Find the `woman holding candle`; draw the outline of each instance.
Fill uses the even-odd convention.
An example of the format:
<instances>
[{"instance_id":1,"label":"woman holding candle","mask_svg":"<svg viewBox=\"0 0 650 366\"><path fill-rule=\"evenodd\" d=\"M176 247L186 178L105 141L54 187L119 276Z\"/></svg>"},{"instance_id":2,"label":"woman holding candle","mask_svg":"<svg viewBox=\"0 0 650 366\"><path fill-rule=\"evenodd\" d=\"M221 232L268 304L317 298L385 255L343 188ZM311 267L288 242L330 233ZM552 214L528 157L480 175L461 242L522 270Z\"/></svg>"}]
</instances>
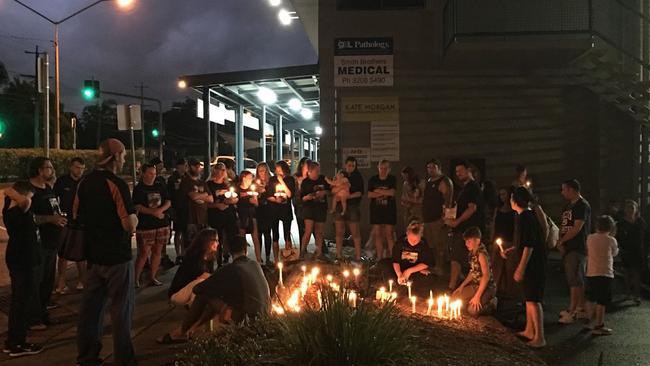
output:
<instances>
[{"instance_id":1,"label":"woman holding candle","mask_svg":"<svg viewBox=\"0 0 650 366\"><path fill-rule=\"evenodd\" d=\"M463 236L469 255L469 272L462 284L454 291L453 295L461 298L463 304L467 304L467 311L470 315L475 316L486 314L496 309L496 287L493 279L488 252L481 240L482 234L479 228L475 227L471 227L464 231Z\"/></svg>"},{"instance_id":2,"label":"woman holding candle","mask_svg":"<svg viewBox=\"0 0 650 366\"><path fill-rule=\"evenodd\" d=\"M316 162L310 162L307 177L302 181L301 189L303 216L305 220L305 231L301 241L301 258L307 253L307 246L313 232L315 238L316 252L316 257L322 257L322 251L324 226L327 216L327 196L329 193L329 185L326 181L324 176L320 174L320 165Z\"/></svg>"},{"instance_id":3,"label":"woman holding candle","mask_svg":"<svg viewBox=\"0 0 650 366\"><path fill-rule=\"evenodd\" d=\"M279 226L282 221L284 244L284 250L293 248L291 237L291 224L293 220L293 216L291 200L296 189L295 180L290 174L290 169L288 164L283 160L276 162L275 169L276 175L270 179L269 186L269 190L270 194L268 199L272 217L273 254L275 259L279 261L279 241L280 233Z\"/></svg>"},{"instance_id":4,"label":"woman holding candle","mask_svg":"<svg viewBox=\"0 0 650 366\"><path fill-rule=\"evenodd\" d=\"M519 303L521 295L521 289L514 280L514 273L519 261L519 257L518 253L514 248L514 233L516 212L511 208L510 201L510 190L502 187L499 191L499 205L494 211L494 231L492 239L492 243L496 243L498 239L502 242L501 246L497 245L493 245L491 253L492 265L494 278L497 289L497 295L499 299L506 298L515 299Z\"/></svg>"},{"instance_id":5,"label":"woman holding candle","mask_svg":"<svg viewBox=\"0 0 650 366\"><path fill-rule=\"evenodd\" d=\"M422 207L424 188L424 182L416 173L412 167L408 166L403 169L401 173L403 181L403 186L401 198L401 204L404 209L403 214L404 225L408 226L412 219L422 220Z\"/></svg>"},{"instance_id":6,"label":"woman holding candle","mask_svg":"<svg viewBox=\"0 0 650 366\"><path fill-rule=\"evenodd\" d=\"M523 283L524 295L526 306L526 329L517 335L529 340L528 345L535 348L544 347L546 343L544 335L542 302L544 293L547 253L539 221L534 212L530 208L532 196L529 190L525 187L517 187L511 195L511 205L518 215L518 242L521 258L514 275L515 281Z\"/></svg>"},{"instance_id":7,"label":"woman holding candle","mask_svg":"<svg viewBox=\"0 0 650 366\"><path fill-rule=\"evenodd\" d=\"M271 178L268 164L264 162L260 162L257 166L255 179L256 189L259 194L258 199L258 205L256 209L256 216L258 227L258 240L260 244L264 243L265 255L267 265L271 263L271 253L272 245L271 234L273 218L268 198L271 196L271 192L269 183Z\"/></svg>"},{"instance_id":8,"label":"woman holding candle","mask_svg":"<svg viewBox=\"0 0 650 366\"><path fill-rule=\"evenodd\" d=\"M244 236L251 233L254 246L256 259L261 264L261 247L258 235L258 226L256 216L256 208L258 205L258 194L253 184L253 174L250 172L245 170L241 172L239 182L238 188L236 192L238 196L237 212L239 235Z\"/></svg>"},{"instance_id":9,"label":"woman holding candle","mask_svg":"<svg viewBox=\"0 0 650 366\"><path fill-rule=\"evenodd\" d=\"M301 185L304 179L307 177L308 173L309 165L311 161L308 157L304 157L299 160L296 170L295 177L294 175L296 189L293 196L293 204L298 228L299 236L299 242L301 242L303 235L304 237L305 225L304 218L302 214L302 206Z\"/></svg>"},{"instance_id":10,"label":"woman holding candle","mask_svg":"<svg viewBox=\"0 0 650 366\"><path fill-rule=\"evenodd\" d=\"M392 270L397 278L398 283L402 285L413 284L416 293L432 288L430 272L429 270L433 260L433 255L431 249L422 238L424 229L422 223L417 220L412 220L407 227L406 236L395 245L392 255ZM409 290L409 296L411 295Z\"/></svg>"},{"instance_id":11,"label":"woman holding candle","mask_svg":"<svg viewBox=\"0 0 650 366\"><path fill-rule=\"evenodd\" d=\"M368 196L370 199L370 223L375 236L376 258L378 262L382 259L391 257L395 241L394 239L397 210L395 196L397 186L396 177L390 174L390 164L388 160L383 160L377 165L378 174L370 178L368 182ZM386 241L386 246L383 245Z\"/></svg>"},{"instance_id":12,"label":"woman holding candle","mask_svg":"<svg viewBox=\"0 0 650 366\"><path fill-rule=\"evenodd\" d=\"M224 262L228 263L228 243L233 240L234 236L238 235L237 226L237 216L235 206L238 202L238 198L234 192L234 187L232 187L227 176L227 170L224 163L219 162L213 166L211 179L206 183L213 195L213 203L208 204L208 225L217 230L221 241L217 255L217 265L221 266Z\"/></svg>"}]
</instances>

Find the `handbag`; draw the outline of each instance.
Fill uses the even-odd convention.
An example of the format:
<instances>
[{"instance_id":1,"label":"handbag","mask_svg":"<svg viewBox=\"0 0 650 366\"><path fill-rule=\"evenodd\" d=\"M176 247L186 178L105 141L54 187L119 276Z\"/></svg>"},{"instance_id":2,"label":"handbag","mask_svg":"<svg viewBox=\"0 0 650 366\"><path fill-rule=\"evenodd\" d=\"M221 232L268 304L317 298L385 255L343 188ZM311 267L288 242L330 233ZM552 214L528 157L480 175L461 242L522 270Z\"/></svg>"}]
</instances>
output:
<instances>
[{"instance_id":1,"label":"handbag","mask_svg":"<svg viewBox=\"0 0 650 366\"><path fill-rule=\"evenodd\" d=\"M58 253L59 257L63 258L70 261L78 262L86 260L85 255L85 239L84 230L77 220L72 220L62 229L59 241L59 248Z\"/></svg>"}]
</instances>

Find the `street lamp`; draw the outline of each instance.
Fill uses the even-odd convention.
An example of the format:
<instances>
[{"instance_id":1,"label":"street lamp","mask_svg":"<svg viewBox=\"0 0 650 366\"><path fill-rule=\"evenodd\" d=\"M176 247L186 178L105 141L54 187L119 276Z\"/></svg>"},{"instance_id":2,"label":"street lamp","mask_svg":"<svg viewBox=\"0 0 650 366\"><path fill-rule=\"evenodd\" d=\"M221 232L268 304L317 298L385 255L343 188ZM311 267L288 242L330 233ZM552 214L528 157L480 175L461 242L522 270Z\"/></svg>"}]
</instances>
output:
<instances>
[{"instance_id":1,"label":"street lamp","mask_svg":"<svg viewBox=\"0 0 650 366\"><path fill-rule=\"evenodd\" d=\"M54 25L54 41L53 41L55 53L55 113L56 117L55 124L55 148L60 149L60 91L59 53L59 48L58 25L91 8L100 3L111 1L115 1L119 7L124 9L130 6L134 0L98 0L83 8L58 21L56 21L50 18L24 3L20 0L13 0L17 3Z\"/></svg>"},{"instance_id":2,"label":"street lamp","mask_svg":"<svg viewBox=\"0 0 650 366\"><path fill-rule=\"evenodd\" d=\"M182 80L179 80L177 84L178 88L183 89L187 88L187 83L186 81L181 79Z\"/></svg>"}]
</instances>

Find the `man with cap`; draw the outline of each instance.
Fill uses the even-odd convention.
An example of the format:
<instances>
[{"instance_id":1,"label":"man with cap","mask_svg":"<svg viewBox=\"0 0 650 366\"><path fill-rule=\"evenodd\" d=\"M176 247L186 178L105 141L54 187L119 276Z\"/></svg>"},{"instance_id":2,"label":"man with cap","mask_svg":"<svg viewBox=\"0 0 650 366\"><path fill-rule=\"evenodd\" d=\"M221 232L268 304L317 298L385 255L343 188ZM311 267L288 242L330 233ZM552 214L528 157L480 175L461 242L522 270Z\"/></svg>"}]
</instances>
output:
<instances>
[{"instance_id":1,"label":"man with cap","mask_svg":"<svg viewBox=\"0 0 650 366\"><path fill-rule=\"evenodd\" d=\"M88 270L78 322L77 335L78 354L77 361L80 366L101 364L100 352L102 347L103 322L104 309L109 298L112 327L114 363L118 365L136 365L135 353L130 334L134 304L134 270L132 262L131 238L138 224L135 207L132 202L128 184L116 175L123 170L126 152L124 145L118 139L107 139L100 144L98 157L95 169L80 183L73 205L73 217L78 217L84 228L85 250L88 266Z\"/></svg>"},{"instance_id":2,"label":"man with cap","mask_svg":"<svg viewBox=\"0 0 650 366\"><path fill-rule=\"evenodd\" d=\"M196 159L190 158L188 161L188 172L182 180L180 187L180 200L185 206L185 217L187 225L184 236L184 242L189 244L200 230L207 227L208 219L207 215L208 203L213 203L213 197L206 182L201 178L203 170L203 164Z\"/></svg>"}]
</instances>

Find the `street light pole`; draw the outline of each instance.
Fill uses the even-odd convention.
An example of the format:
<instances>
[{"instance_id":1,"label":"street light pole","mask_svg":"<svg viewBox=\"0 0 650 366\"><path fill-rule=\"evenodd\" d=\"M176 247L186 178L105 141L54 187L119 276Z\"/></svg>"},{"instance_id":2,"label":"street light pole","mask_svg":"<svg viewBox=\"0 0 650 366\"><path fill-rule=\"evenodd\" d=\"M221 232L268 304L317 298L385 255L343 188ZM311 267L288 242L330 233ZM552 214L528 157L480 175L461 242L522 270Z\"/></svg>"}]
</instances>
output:
<instances>
[{"instance_id":1,"label":"street light pole","mask_svg":"<svg viewBox=\"0 0 650 366\"><path fill-rule=\"evenodd\" d=\"M58 21L55 21L19 0L14 0L15 2L54 25L54 42L53 40L55 56L54 58L55 66L55 116L56 120L55 125L55 148L60 150L60 88L59 55L59 40L58 31L59 33L58 25L102 2L112 1L114 0L98 0L78 10L64 18ZM130 3L130 1L126 1L121 3L118 0L118 5L122 7L127 7ZM46 108L45 113L48 112Z\"/></svg>"}]
</instances>

